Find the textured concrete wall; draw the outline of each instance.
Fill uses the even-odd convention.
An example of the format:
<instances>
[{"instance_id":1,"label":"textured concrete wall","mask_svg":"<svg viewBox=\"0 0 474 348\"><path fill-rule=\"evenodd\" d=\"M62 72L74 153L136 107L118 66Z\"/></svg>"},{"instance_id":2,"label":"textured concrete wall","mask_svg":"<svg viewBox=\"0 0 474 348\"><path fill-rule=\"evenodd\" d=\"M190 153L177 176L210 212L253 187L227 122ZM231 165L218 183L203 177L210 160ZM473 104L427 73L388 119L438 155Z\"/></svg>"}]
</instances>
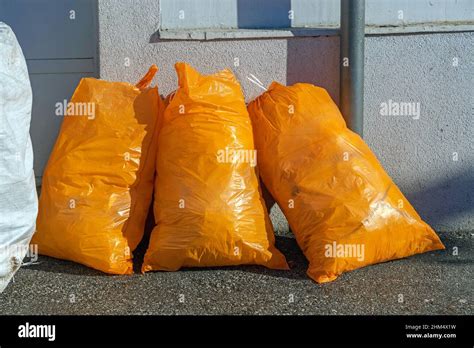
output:
<instances>
[{"instance_id":1,"label":"textured concrete wall","mask_svg":"<svg viewBox=\"0 0 474 348\"><path fill-rule=\"evenodd\" d=\"M389 173L425 219L439 230L457 230L474 229L474 179L473 102L474 69L469 49L474 44L474 33L439 34L367 37L366 42L365 121L365 138ZM240 79L248 101L262 92L245 78L252 72L266 85L275 80L283 83L310 82L327 88L334 99L338 102L338 77L339 41L337 37L331 37L200 42L194 41L157 42L152 38L159 27L159 3L155 0L99 0L100 76L105 79L136 82L152 63L160 67L156 81L163 96L176 89L176 76L173 66L176 61L187 61L205 74L230 66ZM409 116L380 116L380 105L390 99L395 102L420 102L420 118L416 120ZM275 208L272 215L279 229L287 227ZM234 58L239 58L240 67L234 67ZM452 66L453 58L458 58L458 67ZM453 161L453 152L458 152L457 161Z\"/></svg>"},{"instance_id":2,"label":"textured concrete wall","mask_svg":"<svg viewBox=\"0 0 474 348\"><path fill-rule=\"evenodd\" d=\"M366 41L365 118L364 127L365 138L396 182L421 215L437 229L444 230L473 229L474 225L474 65L472 58L474 43L474 33L453 33L447 34L413 35L369 37ZM380 104L389 101L420 102L420 119L408 116L380 116Z\"/></svg>"}]
</instances>

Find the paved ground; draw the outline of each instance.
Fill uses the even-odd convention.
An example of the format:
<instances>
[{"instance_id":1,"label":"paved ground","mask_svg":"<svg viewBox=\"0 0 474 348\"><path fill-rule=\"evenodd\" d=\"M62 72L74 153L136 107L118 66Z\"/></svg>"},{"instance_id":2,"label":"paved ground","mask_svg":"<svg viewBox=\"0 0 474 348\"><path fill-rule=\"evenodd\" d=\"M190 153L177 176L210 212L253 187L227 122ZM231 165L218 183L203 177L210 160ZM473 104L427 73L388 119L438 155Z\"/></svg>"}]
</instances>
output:
<instances>
[{"instance_id":1,"label":"paved ground","mask_svg":"<svg viewBox=\"0 0 474 348\"><path fill-rule=\"evenodd\" d=\"M128 276L109 276L77 264L40 256L40 264L21 268L13 282L0 297L0 313L5 314L473 314L473 233L439 233L448 250L418 255L407 259L371 266L345 274L336 281L328 284L319 285L310 280L305 273L307 265L293 238L287 235L277 236L277 246L284 252L292 268L289 272L270 270L255 266L231 268L185 270L173 273L158 272ZM454 246L458 247L459 255L453 257L452 252ZM141 245L139 254L141 258L145 246ZM293 295L294 302L289 301Z\"/></svg>"}]
</instances>

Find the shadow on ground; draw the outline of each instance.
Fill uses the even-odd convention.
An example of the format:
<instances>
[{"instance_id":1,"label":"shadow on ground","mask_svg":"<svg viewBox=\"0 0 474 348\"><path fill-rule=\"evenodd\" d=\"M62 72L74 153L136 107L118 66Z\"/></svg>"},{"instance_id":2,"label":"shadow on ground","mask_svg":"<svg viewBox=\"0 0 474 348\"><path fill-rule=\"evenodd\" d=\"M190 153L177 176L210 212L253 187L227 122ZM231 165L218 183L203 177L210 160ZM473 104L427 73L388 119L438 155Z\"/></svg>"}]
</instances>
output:
<instances>
[{"instance_id":1,"label":"shadow on ground","mask_svg":"<svg viewBox=\"0 0 474 348\"><path fill-rule=\"evenodd\" d=\"M283 270L274 270L263 267L264 266L251 265L227 267L210 267L205 269L211 271L220 270L232 272L233 271L246 272L265 275L275 277L279 277L291 279L307 279L306 270L308 263L298 246L295 239L287 236L276 236L276 246L286 257L291 270L287 271ZM38 263L30 266L29 269L38 271L60 273L82 276L103 276L116 277L118 276L108 275L104 273L73 262L41 256ZM134 252L134 274L141 274L141 268L146 251L148 247L151 233L155 224L151 208L146 221L144 236ZM202 270L197 268L184 268L179 272L198 272Z\"/></svg>"},{"instance_id":2,"label":"shadow on ground","mask_svg":"<svg viewBox=\"0 0 474 348\"><path fill-rule=\"evenodd\" d=\"M472 286L473 272L472 237L469 233L439 233L447 249L371 266L343 274L336 281L325 284L317 284L305 276L307 264L296 243L290 236L277 236L277 246L286 256L292 267L291 271L276 271L257 266L188 269L177 272L152 272L127 276L109 276L74 263L40 256L40 264L21 268L13 281L0 296L0 314L72 314L76 315L95 314L162 314L166 315L183 314L193 315L208 314L385 314L472 314L473 291ZM137 253L137 259L142 258L147 246L143 243Z\"/></svg>"},{"instance_id":3,"label":"shadow on ground","mask_svg":"<svg viewBox=\"0 0 474 348\"><path fill-rule=\"evenodd\" d=\"M209 267L205 269L211 271L219 270L231 272L234 271L255 273L269 276L286 278L291 279L307 279L306 272L307 262L304 256L298 247L295 239L283 236L276 236L276 246L286 257L291 269L290 271L269 269L262 266L252 265L228 267ZM112 275L108 275L104 273L70 261L60 260L44 256L40 256L39 262L27 267L31 270L67 274L81 276L92 276L117 277ZM138 246L134 253L134 271L137 275L141 273L141 266L143 262L144 255L148 246L148 238L145 238L143 242ZM203 269L198 268L184 268L179 272L198 272Z\"/></svg>"}]
</instances>

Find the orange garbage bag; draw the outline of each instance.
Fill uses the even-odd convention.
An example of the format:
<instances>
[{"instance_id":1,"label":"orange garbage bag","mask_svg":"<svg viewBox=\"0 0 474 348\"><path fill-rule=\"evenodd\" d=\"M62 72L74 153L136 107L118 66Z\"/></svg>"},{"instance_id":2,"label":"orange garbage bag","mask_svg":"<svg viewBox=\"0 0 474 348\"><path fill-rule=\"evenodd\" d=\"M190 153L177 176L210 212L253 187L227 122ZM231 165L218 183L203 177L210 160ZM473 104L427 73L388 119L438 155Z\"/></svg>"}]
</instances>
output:
<instances>
[{"instance_id":1,"label":"orange garbage bag","mask_svg":"<svg viewBox=\"0 0 474 348\"><path fill-rule=\"evenodd\" d=\"M39 253L61 259L71 260L110 274L132 274L132 253L142 238L146 217L150 206L153 189L159 115L163 110L163 104L156 87L148 88L157 70L156 66L152 66L147 74L136 86L121 82L110 82L89 78L82 79L68 105L71 112L64 118L59 135L44 173L37 222L37 230L31 243L38 245ZM83 115L80 110L93 110L93 114Z\"/></svg>"},{"instance_id":2,"label":"orange garbage bag","mask_svg":"<svg viewBox=\"0 0 474 348\"><path fill-rule=\"evenodd\" d=\"M225 70L209 76L201 75L187 64L177 62L176 67L180 88L170 97L158 138L158 147L154 207L156 226L152 232L142 268L143 272L154 270L174 271L182 267L224 266L246 264L259 264L271 268L288 269L285 258L274 246L273 229L260 193L258 177L255 170L256 161L251 124L240 85L230 70Z\"/></svg>"},{"instance_id":3,"label":"orange garbage bag","mask_svg":"<svg viewBox=\"0 0 474 348\"><path fill-rule=\"evenodd\" d=\"M281 207L300 246L309 261L308 275L318 283L328 282L336 279L341 273L372 264L400 258L444 247L437 235L420 217L384 170L375 156L361 138L347 128L344 120L337 107L324 89L308 84L299 83L289 87L274 82L265 93L249 104L248 108L254 129L255 145L258 151L260 173L265 185Z\"/></svg>"}]
</instances>

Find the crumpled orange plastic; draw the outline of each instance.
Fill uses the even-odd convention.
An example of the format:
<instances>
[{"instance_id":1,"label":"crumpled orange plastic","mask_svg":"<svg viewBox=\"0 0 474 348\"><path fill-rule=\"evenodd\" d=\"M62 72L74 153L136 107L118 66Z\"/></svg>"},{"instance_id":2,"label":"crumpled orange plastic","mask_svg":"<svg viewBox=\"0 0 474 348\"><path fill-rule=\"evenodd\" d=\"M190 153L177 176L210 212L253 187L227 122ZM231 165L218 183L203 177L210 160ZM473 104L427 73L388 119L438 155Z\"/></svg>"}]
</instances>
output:
<instances>
[{"instance_id":1,"label":"crumpled orange plastic","mask_svg":"<svg viewBox=\"0 0 474 348\"><path fill-rule=\"evenodd\" d=\"M444 248L438 236L420 217L384 170L375 156L361 138L347 128L344 120L337 107L324 89L308 84L300 83L287 87L274 82L265 93L249 104L248 108L254 128L255 145L258 151L260 174L264 183L282 209L299 244L309 262L308 275L318 283L333 281L342 273L375 263L406 257L411 255Z\"/></svg>"},{"instance_id":2,"label":"crumpled orange plastic","mask_svg":"<svg viewBox=\"0 0 474 348\"><path fill-rule=\"evenodd\" d=\"M132 253L142 238L146 218L151 202L153 188L158 126L159 118L163 110L163 104L156 87L148 88L157 70L157 66L152 66L149 71L136 86L122 82L110 82L89 78L82 79L70 102L74 113L64 117L59 135L44 173L37 222L37 230L31 243L38 244L39 253L61 259L74 261L110 274L129 274L133 272ZM81 108L95 111L84 116Z\"/></svg>"},{"instance_id":3,"label":"crumpled orange plastic","mask_svg":"<svg viewBox=\"0 0 474 348\"><path fill-rule=\"evenodd\" d=\"M156 225L152 233L142 268L143 272L154 270L175 271L182 267L225 266L247 264L257 264L271 268L288 269L285 258L274 246L273 229L259 189L258 175L251 157L254 153L253 137L251 124L240 85L230 70L224 70L209 76L201 75L187 64L177 62L176 67L180 88L169 98L158 140L157 174L155 188L154 210Z\"/></svg>"}]
</instances>

